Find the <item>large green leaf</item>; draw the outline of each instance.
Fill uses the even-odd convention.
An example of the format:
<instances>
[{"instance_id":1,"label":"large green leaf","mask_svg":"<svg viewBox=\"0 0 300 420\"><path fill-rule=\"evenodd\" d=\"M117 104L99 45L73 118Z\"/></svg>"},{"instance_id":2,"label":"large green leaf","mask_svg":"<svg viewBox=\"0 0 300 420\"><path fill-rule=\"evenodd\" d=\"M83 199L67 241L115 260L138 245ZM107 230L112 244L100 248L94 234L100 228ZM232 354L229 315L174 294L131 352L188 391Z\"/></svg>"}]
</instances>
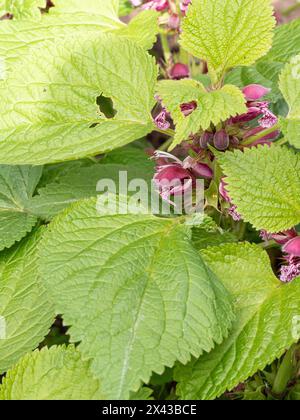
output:
<instances>
[{"instance_id":1,"label":"large green leaf","mask_svg":"<svg viewBox=\"0 0 300 420\"><path fill-rule=\"evenodd\" d=\"M178 366L175 373L175 378L179 382L178 392L182 399L213 399L236 386L283 354L285 350L300 338L300 333L297 329L297 320L299 324L300 298L300 279L296 280L290 284L282 284L273 274L268 256L265 252L256 245L244 244L232 244L219 247L213 247L202 253L208 264L232 294L235 300L236 320L228 338L211 352L193 360L187 366Z\"/></svg>"},{"instance_id":2,"label":"large green leaf","mask_svg":"<svg viewBox=\"0 0 300 420\"><path fill-rule=\"evenodd\" d=\"M8 13L12 14L14 19L23 19L34 18L41 19L41 12L39 8L46 8L46 0L0 0L0 17Z\"/></svg>"},{"instance_id":3,"label":"large green leaf","mask_svg":"<svg viewBox=\"0 0 300 420\"><path fill-rule=\"evenodd\" d=\"M1 324L4 320L6 324L6 331L5 338L0 340L0 373L4 372L14 364L23 355L37 347L47 333L54 319L54 309L50 303L42 282L38 275L37 268L36 248L39 242L40 234L35 234L28 239L24 241L10 250L1 253L0 262L0 308Z\"/></svg>"},{"instance_id":4,"label":"large green leaf","mask_svg":"<svg viewBox=\"0 0 300 420\"><path fill-rule=\"evenodd\" d=\"M194 0L188 10L187 15L183 22L183 31L181 39L181 44L187 51L200 58L204 59L208 62L210 69L220 77L230 68L241 65L251 65L259 58L269 51L271 47L275 22L270 0Z\"/></svg>"},{"instance_id":5,"label":"large green leaf","mask_svg":"<svg viewBox=\"0 0 300 420\"><path fill-rule=\"evenodd\" d=\"M96 400L105 399L101 391L99 380L94 379L90 371L90 363L82 360L80 352L72 346L67 347L61 346L59 347L45 348L40 351L36 351L25 356L11 369L7 373L0 388L0 400Z\"/></svg>"},{"instance_id":6,"label":"large green leaf","mask_svg":"<svg viewBox=\"0 0 300 420\"><path fill-rule=\"evenodd\" d=\"M281 119L281 127L284 134L288 141L295 147L300 148L300 130L299 132L300 124L300 55L299 55L292 58L290 62L284 68L280 76L280 81L279 83L280 89L289 107L289 113L286 119Z\"/></svg>"},{"instance_id":7,"label":"large green leaf","mask_svg":"<svg viewBox=\"0 0 300 420\"><path fill-rule=\"evenodd\" d=\"M157 74L157 68L153 58L133 42L111 35L103 35L72 38L57 46L53 43L31 50L30 57L25 57L19 61L9 79L0 85L0 96L2 104L2 113L0 125L0 161L10 164L22 164L27 163L38 164L78 158L99 153L103 153L124 145L143 136L153 129L151 112L154 102L154 91ZM107 118L100 111L96 102L101 93L103 98L110 98L117 113L114 118Z\"/></svg>"},{"instance_id":8,"label":"large green leaf","mask_svg":"<svg viewBox=\"0 0 300 420\"><path fill-rule=\"evenodd\" d=\"M77 0L53 0L54 7L50 9L50 13L55 15L60 14L88 13L98 15L106 16L110 18L115 17L117 21L117 19L119 8L119 0L83 0L85 1Z\"/></svg>"},{"instance_id":9,"label":"large green leaf","mask_svg":"<svg viewBox=\"0 0 300 420\"><path fill-rule=\"evenodd\" d=\"M31 199L42 174L42 167L17 166L13 166L0 165L0 250L10 247L17 241L21 240L27 233L31 231L37 220L36 216L32 214L28 211L28 203Z\"/></svg>"},{"instance_id":10,"label":"large green leaf","mask_svg":"<svg viewBox=\"0 0 300 420\"><path fill-rule=\"evenodd\" d=\"M238 212L242 214L244 220L251 223L256 229L264 229L270 232L278 232L292 227L296 225L300 222L300 164L299 155L295 153L291 150L274 145L247 149L243 151L228 152L224 154L219 154L219 160L226 176L227 189L234 204L237 204Z\"/></svg>"},{"instance_id":11,"label":"large green leaf","mask_svg":"<svg viewBox=\"0 0 300 420\"><path fill-rule=\"evenodd\" d=\"M255 83L258 83L271 89L271 93L266 97L275 103L283 97L278 87L279 77L284 65L294 56L300 52L300 18L287 24L276 27L274 39L272 48L267 55L261 58L254 66L248 67L240 67L235 69L227 75L226 82L234 84L240 87Z\"/></svg>"},{"instance_id":12,"label":"large green leaf","mask_svg":"<svg viewBox=\"0 0 300 420\"><path fill-rule=\"evenodd\" d=\"M232 85L226 85L218 90L208 92L201 83L194 80L185 79L180 81L162 81L158 83L157 91L162 100L164 105L171 114L176 126L176 132L172 148L188 138L190 134L195 134L201 129L205 130L210 127L211 123L215 125L229 118L246 112L245 98L241 91L236 87ZM185 116L181 110L181 104L195 102L198 106L190 115Z\"/></svg>"},{"instance_id":13,"label":"large green leaf","mask_svg":"<svg viewBox=\"0 0 300 420\"><path fill-rule=\"evenodd\" d=\"M145 181L149 187L151 183L154 172L154 165L152 161L147 161L145 156L142 164L138 165L136 164L128 165L113 163L96 164L92 166L75 167L66 173L59 176L55 182L51 182L39 190L37 195L30 201L30 209L31 213L44 219L50 219L72 203L84 198L95 197L103 191L97 191L97 185L99 181L106 179L114 182L116 187L116 193L119 193L118 188L127 176L128 186L132 180L141 179ZM131 191L132 194L138 191Z\"/></svg>"},{"instance_id":14,"label":"large green leaf","mask_svg":"<svg viewBox=\"0 0 300 420\"><path fill-rule=\"evenodd\" d=\"M93 359L92 372L101 379L103 390L108 397L116 399L129 398L129 391L138 391L141 381L147 383L153 371L161 374L166 366L172 366L177 359L186 364L191 355L198 356L204 351L210 351L216 342L221 343L232 320L231 305L226 291L206 267L201 258L191 245L189 228L176 219L161 219L145 214L104 214L96 211L96 200L90 200L75 204L52 222L40 248L40 273L56 306L56 312L63 314L65 325L71 325L69 332L72 342L81 342L79 348L84 356Z\"/></svg>"}]
</instances>

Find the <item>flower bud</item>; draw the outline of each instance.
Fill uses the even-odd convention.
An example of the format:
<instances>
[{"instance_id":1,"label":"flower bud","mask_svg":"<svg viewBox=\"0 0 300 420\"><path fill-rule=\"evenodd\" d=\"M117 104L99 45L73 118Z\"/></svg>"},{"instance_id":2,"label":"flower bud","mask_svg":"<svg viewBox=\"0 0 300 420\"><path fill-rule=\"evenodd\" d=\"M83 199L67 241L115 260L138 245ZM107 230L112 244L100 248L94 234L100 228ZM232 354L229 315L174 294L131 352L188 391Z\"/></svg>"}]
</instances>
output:
<instances>
[{"instance_id":1,"label":"flower bud","mask_svg":"<svg viewBox=\"0 0 300 420\"><path fill-rule=\"evenodd\" d=\"M219 192L223 199L227 202L231 202L231 199L226 189L227 184L228 185L225 181L226 177L222 178L219 187Z\"/></svg>"},{"instance_id":2,"label":"flower bud","mask_svg":"<svg viewBox=\"0 0 300 420\"><path fill-rule=\"evenodd\" d=\"M189 67L186 65L181 63L177 63L171 68L170 73L170 77L173 79L179 80L184 78L188 78L190 75Z\"/></svg>"},{"instance_id":3,"label":"flower bud","mask_svg":"<svg viewBox=\"0 0 300 420\"><path fill-rule=\"evenodd\" d=\"M293 256L300 257L300 236L297 236L286 243L283 247L283 252Z\"/></svg>"},{"instance_id":4,"label":"flower bud","mask_svg":"<svg viewBox=\"0 0 300 420\"><path fill-rule=\"evenodd\" d=\"M256 84L252 84L247 86L242 90L248 102L249 101L256 101L260 99L269 93L270 93L271 90L263 86Z\"/></svg>"},{"instance_id":5,"label":"flower bud","mask_svg":"<svg viewBox=\"0 0 300 420\"><path fill-rule=\"evenodd\" d=\"M214 135L212 132L206 131L205 131L200 138L199 142L202 149L207 149L208 145L213 145Z\"/></svg>"},{"instance_id":6,"label":"flower bud","mask_svg":"<svg viewBox=\"0 0 300 420\"><path fill-rule=\"evenodd\" d=\"M219 131L214 135L214 145L216 148L217 149L221 151L225 151L229 146L230 142L230 138L226 131L223 129Z\"/></svg>"}]
</instances>

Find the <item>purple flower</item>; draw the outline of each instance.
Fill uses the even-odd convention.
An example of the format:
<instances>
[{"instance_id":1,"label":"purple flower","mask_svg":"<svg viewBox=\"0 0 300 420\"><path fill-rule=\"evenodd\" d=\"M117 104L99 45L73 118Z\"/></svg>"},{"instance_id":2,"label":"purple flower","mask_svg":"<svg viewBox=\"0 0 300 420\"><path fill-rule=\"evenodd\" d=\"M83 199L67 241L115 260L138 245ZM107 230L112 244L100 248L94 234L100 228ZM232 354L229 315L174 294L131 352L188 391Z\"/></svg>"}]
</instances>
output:
<instances>
[{"instance_id":1,"label":"purple flower","mask_svg":"<svg viewBox=\"0 0 300 420\"><path fill-rule=\"evenodd\" d=\"M300 261L296 259L292 258L288 261L288 265L283 265L280 270L280 280L285 283L289 283L295 279L296 278L300 276Z\"/></svg>"},{"instance_id":2,"label":"purple flower","mask_svg":"<svg viewBox=\"0 0 300 420\"><path fill-rule=\"evenodd\" d=\"M171 29L175 30L179 29L180 25L180 19L179 15L175 14L176 13L171 13L170 17L169 18L168 27Z\"/></svg>"},{"instance_id":3,"label":"purple flower","mask_svg":"<svg viewBox=\"0 0 300 420\"><path fill-rule=\"evenodd\" d=\"M268 145L272 145L271 140L275 140L279 135L280 134L280 130L275 130L275 131L264 136L258 140L249 145L249 147L253 147L254 146L267 144ZM254 129L250 129L244 136L244 140L248 139L248 138L259 134L265 130L263 127L259 126L260 127L255 127Z\"/></svg>"},{"instance_id":4,"label":"purple flower","mask_svg":"<svg viewBox=\"0 0 300 420\"><path fill-rule=\"evenodd\" d=\"M232 206L228 209L228 213L232 218L235 222L236 220L237 222L242 220L242 216L237 212L237 206L234 205Z\"/></svg>"},{"instance_id":5,"label":"purple flower","mask_svg":"<svg viewBox=\"0 0 300 420\"><path fill-rule=\"evenodd\" d=\"M188 7L191 2L191 0L181 0L180 3L180 9L182 13L183 14L185 15L187 11Z\"/></svg>"},{"instance_id":6,"label":"purple flower","mask_svg":"<svg viewBox=\"0 0 300 420\"><path fill-rule=\"evenodd\" d=\"M184 64L180 63L177 63L171 68L170 73L170 77L173 79L179 80L184 78L188 78L190 75L189 67Z\"/></svg>"},{"instance_id":7,"label":"purple flower","mask_svg":"<svg viewBox=\"0 0 300 420\"><path fill-rule=\"evenodd\" d=\"M193 113L194 111L197 107L197 103L194 101L192 101L188 103L184 103L180 105L181 112L182 112L185 117L186 117Z\"/></svg>"},{"instance_id":8,"label":"purple flower","mask_svg":"<svg viewBox=\"0 0 300 420\"><path fill-rule=\"evenodd\" d=\"M158 151L154 155L155 159L159 159L163 158L172 161L172 162L157 167L157 171L153 179L159 193L164 200L169 202L169 203L173 204L169 197L181 195L188 191L192 188L195 181L195 177L193 175L189 170L184 168L183 162L174 156L166 152Z\"/></svg>"},{"instance_id":9,"label":"purple flower","mask_svg":"<svg viewBox=\"0 0 300 420\"><path fill-rule=\"evenodd\" d=\"M168 120L166 119L169 117L169 113L167 112L165 108L163 108L163 109L157 116L154 120L155 123L158 128L162 130L166 130L170 128L170 124Z\"/></svg>"},{"instance_id":10,"label":"purple flower","mask_svg":"<svg viewBox=\"0 0 300 420\"><path fill-rule=\"evenodd\" d=\"M270 92L271 90L261 85L256 84L252 84L247 86L242 90L248 102L249 101L256 101L260 99Z\"/></svg>"},{"instance_id":11,"label":"purple flower","mask_svg":"<svg viewBox=\"0 0 300 420\"><path fill-rule=\"evenodd\" d=\"M231 201L231 199L226 189L227 184L228 185L225 181L226 177L223 177L221 180L219 187L219 192L222 197L225 201L230 203Z\"/></svg>"},{"instance_id":12,"label":"purple flower","mask_svg":"<svg viewBox=\"0 0 300 420\"><path fill-rule=\"evenodd\" d=\"M278 120L278 119L272 112L267 109L264 109L263 114L263 116L259 121L260 126L266 129L269 128L270 128L277 124Z\"/></svg>"},{"instance_id":13,"label":"purple flower","mask_svg":"<svg viewBox=\"0 0 300 420\"><path fill-rule=\"evenodd\" d=\"M141 5L142 4L142 0L130 0L132 5L135 7L137 7Z\"/></svg>"},{"instance_id":14,"label":"purple flower","mask_svg":"<svg viewBox=\"0 0 300 420\"><path fill-rule=\"evenodd\" d=\"M201 149L207 149L208 145L213 145L214 135L212 132L206 131L205 131L200 138L199 142L200 144Z\"/></svg>"},{"instance_id":15,"label":"purple flower","mask_svg":"<svg viewBox=\"0 0 300 420\"><path fill-rule=\"evenodd\" d=\"M152 9L158 11L158 12L163 11L169 9L169 1L167 0L151 0L144 4L142 8L147 10Z\"/></svg>"},{"instance_id":16,"label":"purple flower","mask_svg":"<svg viewBox=\"0 0 300 420\"><path fill-rule=\"evenodd\" d=\"M288 241L288 242L284 244L283 248L283 252L290 255L294 257L300 257L300 236L296 236Z\"/></svg>"},{"instance_id":17,"label":"purple flower","mask_svg":"<svg viewBox=\"0 0 300 420\"><path fill-rule=\"evenodd\" d=\"M190 170L195 177L199 178L212 179L214 174L213 171L207 164L201 163L191 157L187 157L184 161L183 163L183 167Z\"/></svg>"}]
</instances>

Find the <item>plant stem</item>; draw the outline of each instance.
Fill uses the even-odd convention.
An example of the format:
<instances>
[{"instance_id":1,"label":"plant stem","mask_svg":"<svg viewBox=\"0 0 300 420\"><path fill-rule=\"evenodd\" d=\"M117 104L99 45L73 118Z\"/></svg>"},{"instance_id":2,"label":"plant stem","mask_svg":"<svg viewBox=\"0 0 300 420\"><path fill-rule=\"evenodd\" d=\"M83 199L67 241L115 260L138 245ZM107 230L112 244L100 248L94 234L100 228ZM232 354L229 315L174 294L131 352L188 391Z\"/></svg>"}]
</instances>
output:
<instances>
[{"instance_id":1,"label":"plant stem","mask_svg":"<svg viewBox=\"0 0 300 420\"><path fill-rule=\"evenodd\" d=\"M165 135L172 137L174 137L175 133L176 132L172 129L163 130L158 128L157 126L154 131L158 132Z\"/></svg>"},{"instance_id":2,"label":"plant stem","mask_svg":"<svg viewBox=\"0 0 300 420\"><path fill-rule=\"evenodd\" d=\"M279 128L279 123L277 123L277 124L270 128L265 130L258 134L254 136L249 137L249 138L242 142L242 145L247 146L245 145L250 145L261 139L267 135L268 135L278 130Z\"/></svg>"},{"instance_id":3,"label":"plant stem","mask_svg":"<svg viewBox=\"0 0 300 420\"><path fill-rule=\"evenodd\" d=\"M289 141L285 138L282 138L282 139L278 141L275 143L277 146L281 146L287 143Z\"/></svg>"},{"instance_id":4,"label":"plant stem","mask_svg":"<svg viewBox=\"0 0 300 420\"><path fill-rule=\"evenodd\" d=\"M272 390L275 395L280 395L284 393L288 384L292 378L295 371L295 359L294 361L295 350L297 349L297 345L293 345L286 353L283 359L276 375Z\"/></svg>"},{"instance_id":5,"label":"plant stem","mask_svg":"<svg viewBox=\"0 0 300 420\"><path fill-rule=\"evenodd\" d=\"M173 140L173 138L171 138L169 139L159 147L159 150L162 151L166 151L168 150L170 145L172 144Z\"/></svg>"}]
</instances>

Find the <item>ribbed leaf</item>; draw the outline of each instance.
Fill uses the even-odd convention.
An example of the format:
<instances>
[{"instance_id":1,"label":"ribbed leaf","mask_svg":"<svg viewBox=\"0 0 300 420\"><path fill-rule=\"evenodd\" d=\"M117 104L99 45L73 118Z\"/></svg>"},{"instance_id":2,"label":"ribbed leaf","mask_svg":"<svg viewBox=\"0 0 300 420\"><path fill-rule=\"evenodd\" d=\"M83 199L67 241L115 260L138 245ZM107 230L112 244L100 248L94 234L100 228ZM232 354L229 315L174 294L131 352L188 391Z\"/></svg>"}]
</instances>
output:
<instances>
[{"instance_id":1,"label":"ribbed leaf","mask_svg":"<svg viewBox=\"0 0 300 420\"><path fill-rule=\"evenodd\" d=\"M238 212L242 214L244 220L251 223L256 229L264 229L270 232L278 232L292 227L296 225L300 222L300 164L299 155L295 153L291 150L273 145L272 147L265 146L249 149L245 149L244 153L239 151L229 152L219 156L219 160L222 167L227 178L228 187L226 187L234 204L238 206Z\"/></svg>"},{"instance_id":2,"label":"ribbed leaf","mask_svg":"<svg viewBox=\"0 0 300 420\"><path fill-rule=\"evenodd\" d=\"M205 350L210 351L216 342L221 342L231 322L232 317L231 308L226 291L204 266L201 258L191 245L189 229L176 220L160 219L150 215L124 214L99 214L96 210L96 200L89 200L77 204L61 215L51 224L40 248L40 272L56 305L56 312L63 314L65 325L72 325L69 331L72 342L81 341L79 348L84 356L93 359L92 370L101 380L105 394L110 398L129 398L129 391L138 391L141 381L147 384L152 372L162 373L165 366L172 366L177 359L186 363L192 354L197 357Z\"/></svg>"},{"instance_id":3,"label":"ribbed leaf","mask_svg":"<svg viewBox=\"0 0 300 420\"><path fill-rule=\"evenodd\" d=\"M42 167L32 167L26 166L24 167L0 165L0 250L11 247L17 241L21 240L27 233L31 231L37 220L36 216L32 214L28 211L28 203L31 199L42 174Z\"/></svg>"},{"instance_id":4,"label":"ribbed leaf","mask_svg":"<svg viewBox=\"0 0 300 420\"><path fill-rule=\"evenodd\" d=\"M191 134L195 134L201 129L206 130L212 123L216 125L232 116L246 112L245 98L241 91L236 87L231 85L226 85L219 90L208 92L201 83L191 80L182 80L180 81L163 81L159 82L157 90L159 95L162 99L164 105L171 114L176 126L176 132L172 148L188 138ZM195 101L197 107L192 114L185 116L181 109L181 105Z\"/></svg>"},{"instance_id":5,"label":"ribbed leaf","mask_svg":"<svg viewBox=\"0 0 300 420\"><path fill-rule=\"evenodd\" d=\"M284 68L280 76L280 80L279 85L283 95L289 106L289 113L286 119L281 119L281 127L288 141L295 147L300 148L300 130L299 132L300 124L300 55L293 57L291 61Z\"/></svg>"},{"instance_id":6,"label":"ribbed leaf","mask_svg":"<svg viewBox=\"0 0 300 420\"><path fill-rule=\"evenodd\" d=\"M126 144L147 134L153 127L151 112L154 101L154 90L157 74L157 70L153 58L129 40L124 40L112 35L102 35L94 37L86 37L73 38L60 45L49 43L42 48L31 49L31 54L18 62L11 77L0 86L0 96L2 104L0 153L3 162L10 164L27 163L39 164L79 158L98 153L103 153ZM96 102L101 93L104 98L112 99L114 108L117 113L114 118L107 118L101 113Z\"/></svg>"},{"instance_id":7,"label":"ribbed leaf","mask_svg":"<svg viewBox=\"0 0 300 420\"><path fill-rule=\"evenodd\" d=\"M90 371L90 363L82 360L80 352L72 346L66 347L61 345L60 347L44 348L40 351L38 350L23 357L13 368L9 370L0 387L0 400L94 400L105 399L101 391L99 381L94 379Z\"/></svg>"},{"instance_id":8,"label":"ribbed leaf","mask_svg":"<svg viewBox=\"0 0 300 420\"><path fill-rule=\"evenodd\" d=\"M233 67L241 65L251 65L259 58L269 51L271 47L275 22L270 0L193 0L183 24L183 31L181 39L181 44L186 50L194 55L207 61L211 69L220 77L225 71Z\"/></svg>"},{"instance_id":9,"label":"ribbed leaf","mask_svg":"<svg viewBox=\"0 0 300 420\"><path fill-rule=\"evenodd\" d=\"M0 373L4 372L14 364L21 357L28 352L36 348L47 333L54 319L54 309L50 303L42 282L38 275L37 268L36 248L39 242L40 234L35 234L10 250L1 253L0 262L0 305L1 327L4 321L6 325L4 339L1 333L0 346Z\"/></svg>"},{"instance_id":10,"label":"ribbed leaf","mask_svg":"<svg viewBox=\"0 0 300 420\"><path fill-rule=\"evenodd\" d=\"M12 14L14 19L25 19L31 18L41 19L41 13L40 8L46 8L46 0L1 0L0 3L0 18L7 13Z\"/></svg>"},{"instance_id":11,"label":"ribbed leaf","mask_svg":"<svg viewBox=\"0 0 300 420\"><path fill-rule=\"evenodd\" d=\"M300 299L300 279L296 280L290 284L280 283L273 274L267 254L256 245L244 244L230 244L219 247L213 247L203 252L204 257L209 266L214 271L234 297L237 318L228 338L210 353L203 356L185 366L178 366L175 373L176 380L179 382L178 393L182 399L213 399L228 390L232 390L236 386L283 354L285 350L300 338L299 327L297 330L297 319L299 323Z\"/></svg>"}]
</instances>

